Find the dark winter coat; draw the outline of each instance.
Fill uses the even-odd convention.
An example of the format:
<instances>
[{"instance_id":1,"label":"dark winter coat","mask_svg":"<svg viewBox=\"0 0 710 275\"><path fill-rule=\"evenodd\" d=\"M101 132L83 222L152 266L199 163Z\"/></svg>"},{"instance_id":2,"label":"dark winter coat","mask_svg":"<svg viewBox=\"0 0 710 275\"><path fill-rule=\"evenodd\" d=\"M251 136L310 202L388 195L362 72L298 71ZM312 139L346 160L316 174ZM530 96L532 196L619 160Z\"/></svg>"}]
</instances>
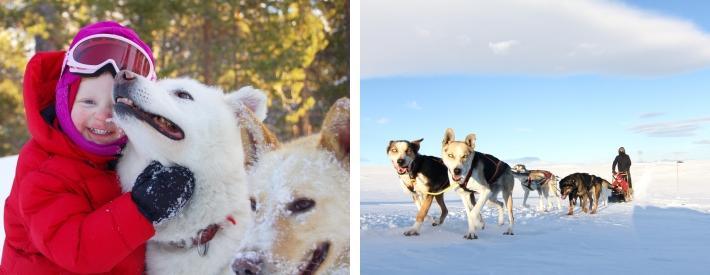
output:
<instances>
[{"instance_id":1,"label":"dark winter coat","mask_svg":"<svg viewBox=\"0 0 710 275\"><path fill-rule=\"evenodd\" d=\"M4 215L5 238L0 274L64 274L87 273L120 274L142 274L145 267L145 243L154 233L153 226L138 210L129 193L122 194L116 173L108 166L115 158L92 155L83 151L49 121L53 121L53 112L55 88L64 56L63 52L37 53L27 65L24 81L24 100L28 126L32 138L23 146L18 159L16 173L11 191L5 202Z\"/></svg>"},{"instance_id":2,"label":"dark winter coat","mask_svg":"<svg viewBox=\"0 0 710 275\"><path fill-rule=\"evenodd\" d=\"M613 162L612 166L612 170L622 172L626 172L630 171L631 161L629 155L625 154L626 153L622 153L618 155L617 155ZM617 168L618 163L618 170L614 169Z\"/></svg>"}]
</instances>

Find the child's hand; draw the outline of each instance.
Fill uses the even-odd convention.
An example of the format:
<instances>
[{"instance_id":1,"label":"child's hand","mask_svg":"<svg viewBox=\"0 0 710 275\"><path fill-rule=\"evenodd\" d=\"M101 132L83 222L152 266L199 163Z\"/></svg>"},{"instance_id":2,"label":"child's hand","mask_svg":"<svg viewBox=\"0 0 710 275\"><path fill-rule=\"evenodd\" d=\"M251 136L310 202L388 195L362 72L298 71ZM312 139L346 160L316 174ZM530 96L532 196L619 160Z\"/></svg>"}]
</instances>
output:
<instances>
[{"instance_id":1,"label":"child's hand","mask_svg":"<svg viewBox=\"0 0 710 275\"><path fill-rule=\"evenodd\" d=\"M193 173L185 167L177 165L178 166L165 167L156 161L149 164L138 177L132 189L131 195L133 200L144 215L155 224L175 216L191 198L195 183L195 179Z\"/></svg>"}]
</instances>

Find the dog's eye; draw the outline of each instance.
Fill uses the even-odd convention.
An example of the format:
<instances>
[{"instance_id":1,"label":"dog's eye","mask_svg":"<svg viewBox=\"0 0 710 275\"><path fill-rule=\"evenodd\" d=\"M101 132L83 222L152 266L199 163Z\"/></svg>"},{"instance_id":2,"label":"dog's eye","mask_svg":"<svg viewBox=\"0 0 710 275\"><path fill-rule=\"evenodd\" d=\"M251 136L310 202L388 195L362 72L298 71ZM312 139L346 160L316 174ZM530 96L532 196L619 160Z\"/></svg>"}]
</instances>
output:
<instances>
[{"instance_id":1,"label":"dog's eye","mask_svg":"<svg viewBox=\"0 0 710 275\"><path fill-rule=\"evenodd\" d=\"M399 151L397 149L393 149L391 150L393 153L397 153Z\"/></svg>"},{"instance_id":2,"label":"dog's eye","mask_svg":"<svg viewBox=\"0 0 710 275\"><path fill-rule=\"evenodd\" d=\"M450 158L454 158L453 154L448 154L449 159Z\"/></svg>"},{"instance_id":3,"label":"dog's eye","mask_svg":"<svg viewBox=\"0 0 710 275\"><path fill-rule=\"evenodd\" d=\"M463 155L462 158L465 159L469 156L467 155Z\"/></svg>"},{"instance_id":4,"label":"dog's eye","mask_svg":"<svg viewBox=\"0 0 710 275\"><path fill-rule=\"evenodd\" d=\"M309 210L315 206L315 201L311 199L305 198L299 198L288 204L287 207L288 210L295 214L299 214L301 213Z\"/></svg>"},{"instance_id":5,"label":"dog's eye","mask_svg":"<svg viewBox=\"0 0 710 275\"><path fill-rule=\"evenodd\" d=\"M192 96L188 93L187 92L182 90L179 90L175 92L175 94L176 96L182 99L193 100L194 100Z\"/></svg>"}]
</instances>

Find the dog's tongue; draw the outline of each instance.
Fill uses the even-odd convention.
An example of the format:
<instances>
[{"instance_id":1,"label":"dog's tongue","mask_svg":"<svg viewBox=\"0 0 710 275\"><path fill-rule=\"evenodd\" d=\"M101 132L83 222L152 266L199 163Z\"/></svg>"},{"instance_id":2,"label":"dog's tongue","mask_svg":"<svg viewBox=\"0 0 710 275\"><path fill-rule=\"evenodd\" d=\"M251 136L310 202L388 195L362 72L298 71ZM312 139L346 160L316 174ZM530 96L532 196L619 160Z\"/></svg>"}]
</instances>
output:
<instances>
[{"instance_id":1,"label":"dog's tongue","mask_svg":"<svg viewBox=\"0 0 710 275\"><path fill-rule=\"evenodd\" d=\"M459 175L454 175L453 178L453 180L458 181L462 180L461 179L461 176Z\"/></svg>"},{"instance_id":2,"label":"dog's tongue","mask_svg":"<svg viewBox=\"0 0 710 275\"><path fill-rule=\"evenodd\" d=\"M407 172L407 168L405 167L401 167L397 166L396 168L398 173L402 174L406 172Z\"/></svg>"}]
</instances>

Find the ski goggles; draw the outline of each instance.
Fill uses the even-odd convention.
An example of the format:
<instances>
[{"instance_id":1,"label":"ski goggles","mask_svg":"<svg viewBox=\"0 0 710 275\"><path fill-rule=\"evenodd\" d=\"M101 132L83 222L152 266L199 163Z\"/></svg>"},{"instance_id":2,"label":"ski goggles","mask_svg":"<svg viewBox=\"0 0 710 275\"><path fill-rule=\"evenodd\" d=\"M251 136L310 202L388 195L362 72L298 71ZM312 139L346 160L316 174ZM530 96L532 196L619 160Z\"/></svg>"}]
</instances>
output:
<instances>
[{"instance_id":1,"label":"ski goggles","mask_svg":"<svg viewBox=\"0 0 710 275\"><path fill-rule=\"evenodd\" d=\"M93 76L99 72L108 65L117 73L123 70L128 70L152 80L157 78L152 60L142 48L134 42L124 37L111 34L96 34L84 38L75 44L67 53L65 60L65 64L69 67L69 71L76 74Z\"/></svg>"}]
</instances>

